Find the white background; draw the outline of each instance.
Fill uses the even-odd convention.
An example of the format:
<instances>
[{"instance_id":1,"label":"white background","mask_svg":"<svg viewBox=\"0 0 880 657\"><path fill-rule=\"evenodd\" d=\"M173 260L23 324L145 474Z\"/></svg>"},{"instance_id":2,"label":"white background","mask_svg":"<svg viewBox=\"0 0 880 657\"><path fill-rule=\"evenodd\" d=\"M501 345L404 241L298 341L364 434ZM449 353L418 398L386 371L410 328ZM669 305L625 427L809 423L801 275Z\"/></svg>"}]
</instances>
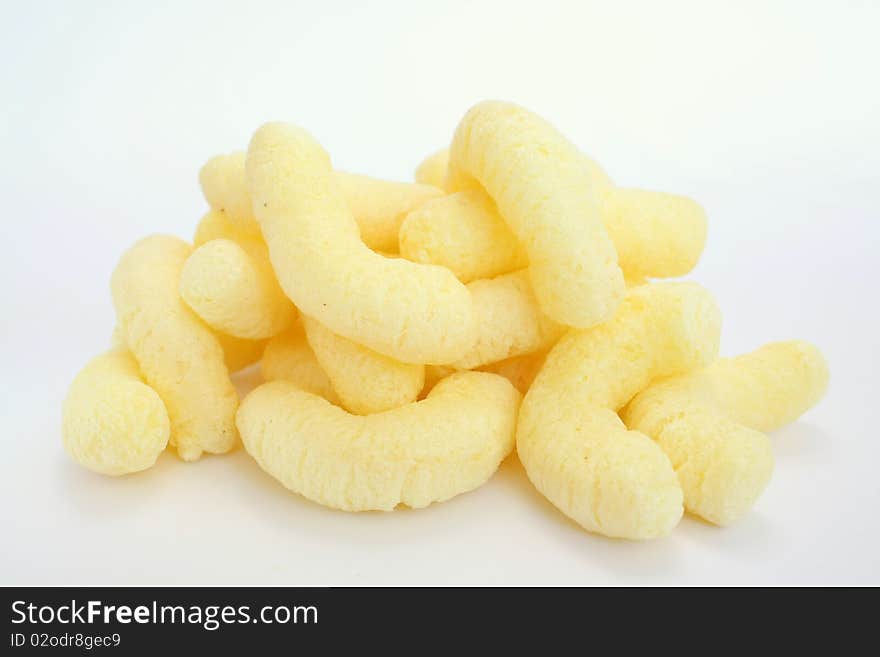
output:
<instances>
[{"instance_id":1,"label":"white background","mask_svg":"<svg viewBox=\"0 0 880 657\"><path fill-rule=\"evenodd\" d=\"M613 2L293 2L266 4L252 0L241 3L4 2L0 17L0 171L3 255L0 259L2 410L0 470L0 584L227 583L304 584L524 583L531 584L880 583L880 354L877 251L880 246L880 2L651 3ZM547 117L623 184L688 194L705 204L711 223L706 253L692 277L713 290L725 314L722 352L735 355L773 339L801 337L820 344L830 361L833 385L821 405L774 436L776 475L751 516L723 531L686 517L670 538L648 543L613 541L585 534L533 490L514 456L482 489L425 510L350 515L325 509L284 490L241 452L185 465L167 453L151 471L115 480L92 474L70 462L60 443L60 405L71 378L87 360L107 346L113 321L108 278L121 251L146 233L167 232L189 237L205 205L196 182L197 169L212 154L243 147L259 123L276 118L307 126L330 151L338 168L406 180L423 155L447 143L458 119L471 104L486 97L514 100Z\"/></svg>"}]
</instances>

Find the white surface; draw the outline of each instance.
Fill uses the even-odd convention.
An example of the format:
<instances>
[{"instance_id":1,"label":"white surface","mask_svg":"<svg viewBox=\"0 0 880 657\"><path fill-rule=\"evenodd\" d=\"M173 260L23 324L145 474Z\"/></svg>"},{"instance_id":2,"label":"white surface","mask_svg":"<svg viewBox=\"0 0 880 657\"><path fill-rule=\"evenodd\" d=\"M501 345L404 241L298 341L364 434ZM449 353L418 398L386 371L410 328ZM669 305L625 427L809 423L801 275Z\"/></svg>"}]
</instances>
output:
<instances>
[{"instance_id":1,"label":"white surface","mask_svg":"<svg viewBox=\"0 0 880 657\"><path fill-rule=\"evenodd\" d=\"M397 583L880 583L879 399L880 93L876 78L880 6L876 3L663 3L531 3L294 3L262 4L114 3L10 3L0 10L0 118L4 253L2 260L2 414L0 584L217 583L326 584ZM752 515L725 531L686 518L669 539L643 544L611 541L581 532L532 489L514 458L482 489L423 511L351 515L324 509L283 490L242 452L186 465L166 454L152 471L122 479L101 478L75 466L61 449L60 403L76 370L107 345L114 319L108 291L109 274L122 250L142 235L163 231L189 237L204 206L196 182L196 170L211 154L243 147L261 121L280 118L306 126L327 146L339 168L406 180L422 156L447 142L458 119L473 102L491 97L515 100L544 115L601 162L618 183L690 194L706 206L711 224L707 250L693 277L714 291L726 315L722 352L736 354L769 340L800 337L819 343L831 363L833 384L822 405L774 436L778 470Z\"/></svg>"}]
</instances>

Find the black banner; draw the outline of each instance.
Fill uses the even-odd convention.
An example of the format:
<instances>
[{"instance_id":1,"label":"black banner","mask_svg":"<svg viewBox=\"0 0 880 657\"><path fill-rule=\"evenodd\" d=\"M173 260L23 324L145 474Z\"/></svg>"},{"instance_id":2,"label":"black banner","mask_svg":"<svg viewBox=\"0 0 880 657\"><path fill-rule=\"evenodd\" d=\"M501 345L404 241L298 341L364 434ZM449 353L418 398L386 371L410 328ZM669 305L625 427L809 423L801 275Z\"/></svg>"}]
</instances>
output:
<instances>
[{"instance_id":1,"label":"black banner","mask_svg":"<svg viewBox=\"0 0 880 657\"><path fill-rule=\"evenodd\" d=\"M374 648L391 645L417 631L433 647L439 644L453 645L475 631L491 630L493 634L505 634L512 625L538 622L549 627L577 621L578 605L545 599L541 593L510 595L501 590L320 588L220 588L4 588L5 654L42 649L74 650L89 654L102 653L130 654L134 652L190 648L219 649L266 649L272 646L297 648L342 649L354 639ZM518 613L516 599L526 603Z\"/></svg>"},{"instance_id":2,"label":"black banner","mask_svg":"<svg viewBox=\"0 0 880 657\"><path fill-rule=\"evenodd\" d=\"M670 648L677 642L676 635L697 630L704 636L714 636L729 648L738 643L748 649L753 638L784 633L786 623L770 606L775 604L764 591L689 591L601 589L245 588L3 588L5 631L1 653L12 655L28 651L71 651L83 654L137 654L190 649L248 650L247 654L282 653L307 649L336 652L360 644L367 652L420 652L441 647L470 654L477 638L496 647L506 644L522 648L527 641L540 648L596 649L610 639L628 651L642 644L650 649ZM829 627L829 605L806 601L794 616L795 601L786 601L787 619L797 635Z\"/></svg>"}]
</instances>

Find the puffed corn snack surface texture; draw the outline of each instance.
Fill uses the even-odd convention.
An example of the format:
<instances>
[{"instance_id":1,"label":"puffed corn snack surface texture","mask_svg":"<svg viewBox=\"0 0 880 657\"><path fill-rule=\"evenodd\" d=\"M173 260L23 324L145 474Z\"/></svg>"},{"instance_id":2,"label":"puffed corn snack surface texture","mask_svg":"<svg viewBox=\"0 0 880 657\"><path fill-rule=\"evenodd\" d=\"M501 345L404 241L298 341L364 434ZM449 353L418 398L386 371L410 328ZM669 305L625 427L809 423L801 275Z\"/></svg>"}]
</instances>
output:
<instances>
[{"instance_id":1,"label":"puffed corn snack surface texture","mask_svg":"<svg viewBox=\"0 0 880 657\"><path fill-rule=\"evenodd\" d=\"M81 370L71 385L63 406L62 434L65 448L76 461L88 469L107 475L121 475L150 468L169 442L170 424L165 406L157 393L143 382L136 362L127 350L117 348L94 358Z\"/></svg>"},{"instance_id":2,"label":"puffed corn snack surface texture","mask_svg":"<svg viewBox=\"0 0 880 657\"><path fill-rule=\"evenodd\" d=\"M773 457L770 442L765 433L792 421L818 402L828 384L827 364L816 347L803 341L769 343L754 352L732 358L721 358L704 369L657 382L639 393L622 412L622 418L628 427L652 437L670 458L683 490L685 509L717 525L726 525L738 520L749 511L769 481L773 468Z\"/></svg>"},{"instance_id":3,"label":"puffed corn snack surface texture","mask_svg":"<svg viewBox=\"0 0 880 657\"><path fill-rule=\"evenodd\" d=\"M118 322L127 347L134 356L147 383L157 392L167 408L171 424L170 441L184 460L197 460L203 452L222 453L232 449L237 439L234 418L238 403L238 396L230 380L223 349L218 339L183 302L179 294L179 282L182 269L192 250L188 243L173 237L157 235L141 240L122 256L112 276L111 287Z\"/></svg>"},{"instance_id":4,"label":"puffed corn snack surface texture","mask_svg":"<svg viewBox=\"0 0 880 657\"><path fill-rule=\"evenodd\" d=\"M366 247L359 236L358 228L334 179L328 156L307 132L289 125L275 123L262 126L252 138L247 160L247 173L254 210L269 248L271 261L284 291L304 314L319 321L331 331L399 361L418 364L450 362L462 356L475 338L472 301L466 288L445 268L383 257Z\"/></svg>"},{"instance_id":5,"label":"puffed corn snack surface texture","mask_svg":"<svg viewBox=\"0 0 880 657\"><path fill-rule=\"evenodd\" d=\"M544 120L516 105L499 102L484 102L471 109L456 129L451 146L447 183L453 191L480 185L496 203L498 210L528 254L530 276L535 293L545 313L559 323L585 329L612 317L624 294L624 282L614 247L602 222L599 210L600 198L583 155Z\"/></svg>"},{"instance_id":6,"label":"puffed corn snack surface texture","mask_svg":"<svg viewBox=\"0 0 880 657\"><path fill-rule=\"evenodd\" d=\"M512 449L520 395L505 378L489 373L462 371L438 382L426 399L380 413L364 416L353 415L315 395L304 391L289 382L277 381L258 387L243 401L236 420L246 449L262 468L286 487L320 504L347 511L390 510L401 504L417 509L471 490L485 482Z\"/></svg>"}]
</instances>

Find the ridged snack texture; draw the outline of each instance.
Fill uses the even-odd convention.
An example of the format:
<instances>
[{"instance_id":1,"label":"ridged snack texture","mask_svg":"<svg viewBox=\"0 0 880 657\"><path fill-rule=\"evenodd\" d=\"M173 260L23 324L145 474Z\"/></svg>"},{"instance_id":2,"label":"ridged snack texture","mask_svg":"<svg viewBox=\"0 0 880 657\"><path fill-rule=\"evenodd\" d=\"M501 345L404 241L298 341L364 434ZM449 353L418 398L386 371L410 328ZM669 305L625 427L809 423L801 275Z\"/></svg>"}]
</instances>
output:
<instances>
[{"instance_id":1,"label":"ridged snack texture","mask_svg":"<svg viewBox=\"0 0 880 657\"><path fill-rule=\"evenodd\" d=\"M223 350L216 336L183 302L178 291L181 271L192 250L189 244L175 237L153 235L138 242L122 256L111 278L111 291L119 325L127 346L135 358L145 380L159 395L167 409L171 424L170 441L184 461L197 460L204 452L223 453L232 449L238 439L234 420L239 398L230 380Z\"/></svg>"},{"instance_id":2,"label":"ridged snack texture","mask_svg":"<svg viewBox=\"0 0 880 657\"><path fill-rule=\"evenodd\" d=\"M267 248L261 239L242 242L219 238L207 242L195 250L186 261L181 275L180 296L203 321L214 329L234 337L256 340L272 337L288 328L296 316L296 310L279 285L269 261Z\"/></svg>"},{"instance_id":3,"label":"ridged snack texture","mask_svg":"<svg viewBox=\"0 0 880 657\"><path fill-rule=\"evenodd\" d=\"M401 505L419 509L477 488L489 478L512 449L520 395L505 378L482 372L461 372L441 380L425 399L386 412L364 416L354 415L286 381L277 381L260 386L243 400L237 419L245 448L258 464L287 488L319 504L348 511L392 510Z\"/></svg>"},{"instance_id":4,"label":"ridged snack texture","mask_svg":"<svg viewBox=\"0 0 880 657\"><path fill-rule=\"evenodd\" d=\"M63 404L62 415L62 433L64 447L73 459L82 466L100 474L116 476L137 472L151 467L169 442L170 423L165 406L157 393L142 380L136 361L125 348L116 348L92 359L77 375L71 384Z\"/></svg>"},{"instance_id":5,"label":"ridged snack texture","mask_svg":"<svg viewBox=\"0 0 880 657\"><path fill-rule=\"evenodd\" d=\"M452 362L463 355L475 339L474 315L470 294L451 272L438 266L416 264L402 259L386 258L369 249L360 238L356 223L332 174L329 157L308 133L293 126L277 123L262 126L251 140L247 161L247 173L254 210L269 248L270 258L283 290L302 313L315 319L335 333L399 361L416 364Z\"/></svg>"},{"instance_id":6,"label":"ridged snack texture","mask_svg":"<svg viewBox=\"0 0 880 657\"><path fill-rule=\"evenodd\" d=\"M615 249L601 220L599 191L593 181L591 171L582 154L546 121L512 103L488 101L474 106L464 117L457 128L451 145L447 185L452 192L481 186L494 201L500 214L527 252L532 286L544 312L559 323L578 328L589 328L610 319L623 297L625 288Z\"/></svg>"},{"instance_id":7,"label":"ridged snack texture","mask_svg":"<svg viewBox=\"0 0 880 657\"><path fill-rule=\"evenodd\" d=\"M314 319L303 317L303 323L308 341L322 369L327 375L344 408L352 413L364 415L392 409L415 401L424 385L426 368L422 365L404 363L378 353L332 332Z\"/></svg>"}]
</instances>

